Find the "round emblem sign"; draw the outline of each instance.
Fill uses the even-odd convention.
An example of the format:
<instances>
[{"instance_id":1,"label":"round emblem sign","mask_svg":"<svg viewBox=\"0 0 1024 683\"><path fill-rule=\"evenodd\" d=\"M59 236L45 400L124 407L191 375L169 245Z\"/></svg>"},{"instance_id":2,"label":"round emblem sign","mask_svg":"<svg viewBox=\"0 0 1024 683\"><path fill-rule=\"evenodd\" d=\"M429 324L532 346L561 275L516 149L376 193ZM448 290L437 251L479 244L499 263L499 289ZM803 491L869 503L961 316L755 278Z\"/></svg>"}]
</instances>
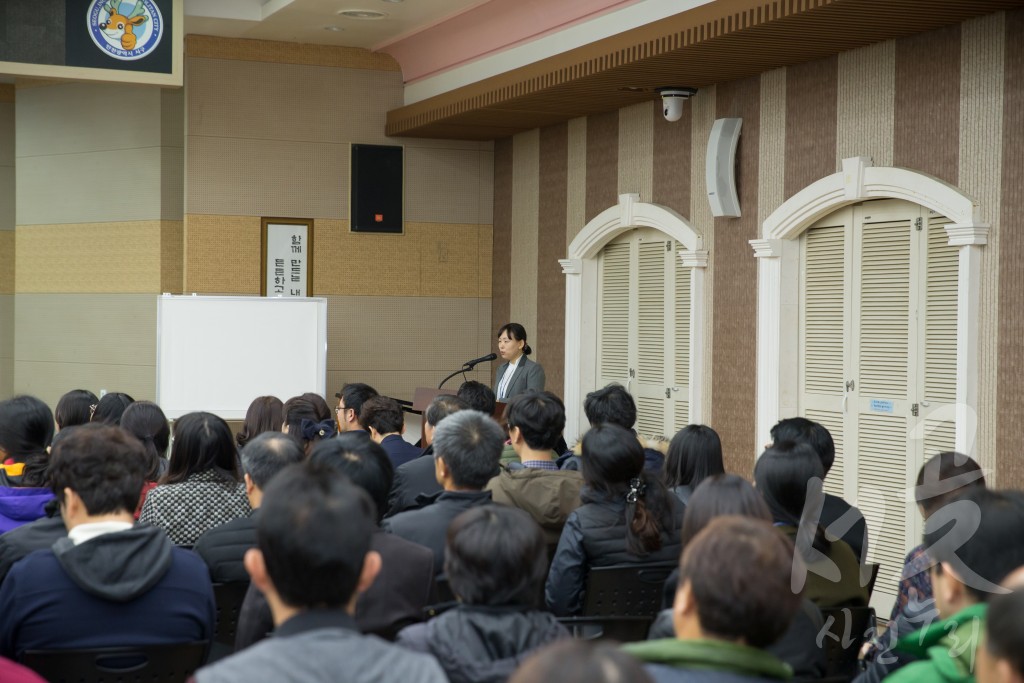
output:
<instances>
[{"instance_id":1,"label":"round emblem sign","mask_svg":"<svg viewBox=\"0 0 1024 683\"><path fill-rule=\"evenodd\" d=\"M91 37L96 46L115 59L130 61L142 58L155 49L160 42L164 31L163 19L159 8L153 0L93 0L90 4L87 18Z\"/></svg>"}]
</instances>

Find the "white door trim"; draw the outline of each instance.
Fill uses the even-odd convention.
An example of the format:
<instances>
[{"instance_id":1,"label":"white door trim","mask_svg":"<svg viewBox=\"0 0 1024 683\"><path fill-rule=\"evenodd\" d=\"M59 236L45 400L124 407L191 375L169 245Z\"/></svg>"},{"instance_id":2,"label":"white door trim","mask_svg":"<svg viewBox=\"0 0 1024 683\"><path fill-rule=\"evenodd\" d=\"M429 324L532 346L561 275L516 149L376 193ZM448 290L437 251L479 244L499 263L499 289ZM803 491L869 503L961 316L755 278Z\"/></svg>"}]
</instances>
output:
<instances>
[{"instance_id":1,"label":"white door trim","mask_svg":"<svg viewBox=\"0 0 1024 683\"><path fill-rule=\"evenodd\" d=\"M684 246L678 253L683 265L691 268L690 343L690 390L689 401L691 422L699 422L702 393L704 278L708 260L701 237L682 216L669 208L655 204L640 202L638 194L621 194L617 205L610 207L591 220L570 243L567 258L559 260L566 278L565 377L564 401L566 409L565 440L572 445L586 430L587 425L582 406L585 394L597 388L597 294L598 256L605 245L627 230L637 227L653 227Z\"/></svg>"},{"instance_id":2,"label":"white door trim","mask_svg":"<svg viewBox=\"0 0 1024 683\"><path fill-rule=\"evenodd\" d=\"M958 451L975 457L975 438L977 421L978 310L981 288L982 246L986 245L989 225L982 220L978 204L962 191L933 177L907 169L891 167L873 167L868 157L855 157L842 160L842 171L816 181L787 200L763 222L763 239L750 241L758 261L757 410L757 444L768 443L770 429L781 417L797 415L798 371L783 350L799 348L799 330L796 324L782 324L782 320L796 321L800 250L794 248L796 239L817 220L847 205L871 199L894 198L916 203L951 219L954 223L946 227L950 245L959 246L958 308L957 313L957 370L956 447Z\"/></svg>"}]
</instances>

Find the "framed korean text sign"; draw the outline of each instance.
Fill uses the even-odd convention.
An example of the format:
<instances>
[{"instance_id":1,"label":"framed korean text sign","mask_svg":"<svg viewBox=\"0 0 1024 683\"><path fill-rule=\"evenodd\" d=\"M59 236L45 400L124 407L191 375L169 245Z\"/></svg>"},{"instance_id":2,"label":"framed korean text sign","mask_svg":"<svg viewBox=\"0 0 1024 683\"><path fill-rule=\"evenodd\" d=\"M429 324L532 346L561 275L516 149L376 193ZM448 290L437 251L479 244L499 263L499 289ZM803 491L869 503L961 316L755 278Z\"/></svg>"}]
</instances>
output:
<instances>
[{"instance_id":1,"label":"framed korean text sign","mask_svg":"<svg viewBox=\"0 0 1024 683\"><path fill-rule=\"evenodd\" d=\"M261 243L261 295L272 297L310 297L313 291L312 274L313 221L309 219L277 218L263 218L262 222Z\"/></svg>"}]
</instances>

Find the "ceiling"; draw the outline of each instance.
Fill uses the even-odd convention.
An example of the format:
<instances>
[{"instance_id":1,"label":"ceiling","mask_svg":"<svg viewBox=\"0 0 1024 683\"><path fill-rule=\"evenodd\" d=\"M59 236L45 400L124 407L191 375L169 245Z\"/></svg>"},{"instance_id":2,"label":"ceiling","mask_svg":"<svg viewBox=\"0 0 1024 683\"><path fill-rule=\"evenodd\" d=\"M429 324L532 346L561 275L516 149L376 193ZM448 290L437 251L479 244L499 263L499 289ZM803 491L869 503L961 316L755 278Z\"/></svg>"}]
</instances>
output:
<instances>
[{"instance_id":1,"label":"ceiling","mask_svg":"<svg viewBox=\"0 0 1024 683\"><path fill-rule=\"evenodd\" d=\"M705 86L750 76L783 66L805 62L875 43L962 22L968 18L1024 5L1022 0L749 0L716 1L471 84L388 112L386 134L396 136L489 140L657 98L657 86Z\"/></svg>"},{"instance_id":2,"label":"ceiling","mask_svg":"<svg viewBox=\"0 0 1024 683\"><path fill-rule=\"evenodd\" d=\"M488 0L185 0L185 34L196 34L365 48L369 49L417 31L482 4ZM338 14L346 10L360 10L383 13L384 17L372 19L354 18Z\"/></svg>"}]
</instances>

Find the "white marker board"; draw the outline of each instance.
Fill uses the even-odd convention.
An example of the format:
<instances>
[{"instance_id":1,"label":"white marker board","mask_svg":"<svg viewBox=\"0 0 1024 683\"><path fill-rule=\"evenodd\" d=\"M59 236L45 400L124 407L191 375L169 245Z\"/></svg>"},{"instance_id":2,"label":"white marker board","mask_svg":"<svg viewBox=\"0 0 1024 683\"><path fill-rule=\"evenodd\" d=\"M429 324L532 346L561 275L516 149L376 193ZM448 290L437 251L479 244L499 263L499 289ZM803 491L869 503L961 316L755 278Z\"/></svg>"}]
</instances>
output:
<instances>
[{"instance_id":1,"label":"white marker board","mask_svg":"<svg viewBox=\"0 0 1024 683\"><path fill-rule=\"evenodd\" d=\"M171 420L193 411L207 411L228 419L243 419L252 399L262 395L273 395L283 400L310 391L324 395L326 387L327 301L322 298L284 298L209 296L175 296L166 294L158 297L156 401Z\"/></svg>"}]
</instances>

